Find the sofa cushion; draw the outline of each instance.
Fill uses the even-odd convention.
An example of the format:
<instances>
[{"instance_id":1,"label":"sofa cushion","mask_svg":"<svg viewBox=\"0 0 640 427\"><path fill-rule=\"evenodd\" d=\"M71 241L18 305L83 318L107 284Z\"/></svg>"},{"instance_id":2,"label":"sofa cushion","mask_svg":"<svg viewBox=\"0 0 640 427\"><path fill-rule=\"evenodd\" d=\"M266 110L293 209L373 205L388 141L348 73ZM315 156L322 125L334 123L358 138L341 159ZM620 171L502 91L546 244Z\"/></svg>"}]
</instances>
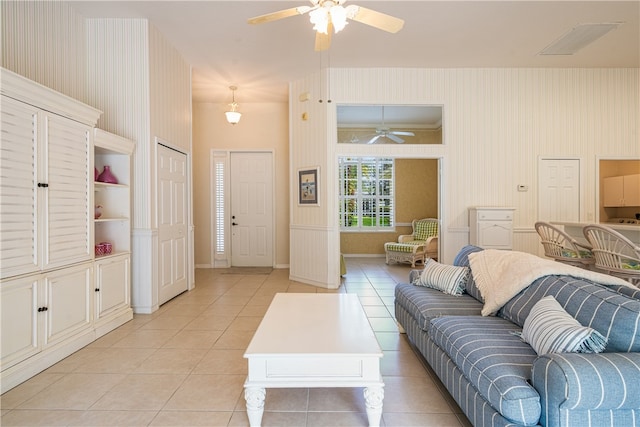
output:
<instances>
[{"instance_id":1,"label":"sofa cushion","mask_svg":"<svg viewBox=\"0 0 640 427\"><path fill-rule=\"evenodd\" d=\"M529 426L537 424L541 413L540 396L530 384L532 362L537 356L534 350L514 333L521 330L515 325L503 319L495 317L465 316L448 316L431 319L429 333L434 342L449 356L465 377L496 411L511 421Z\"/></svg>"},{"instance_id":2,"label":"sofa cushion","mask_svg":"<svg viewBox=\"0 0 640 427\"><path fill-rule=\"evenodd\" d=\"M583 326L567 313L552 296L546 296L534 305L524 323L522 334L523 340L531 345L537 354L572 352L585 353L598 353L604 350L606 341L600 333L591 328Z\"/></svg>"},{"instance_id":3,"label":"sofa cushion","mask_svg":"<svg viewBox=\"0 0 640 427\"><path fill-rule=\"evenodd\" d=\"M462 267L442 264L432 259L427 259L421 274L416 280L410 283L419 286L423 286L439 290L452 295L463 295L470 272L468 267Z\"/></svg>"},{"instance_id":4,"label":"sofa cushion","mask_svg":"<svg viewBox=\"0 0 640 427\"><path fill-rule=\"evenodd\" d=\"M446 294L438 290L409 284L398 284L395 289L395 303L403 307L416 321L420 328L426 331L432 318L447 315L469 315L467 316L479 315L482 307L481 303L468 295L464 295L457 296Z\"/></svg>"},{"instance_id":5,"label":"sofa cushion","mask_svg":"<svg viewBox=\"0 0 640 427\"><path fill-rule=\"evenodd\" d=\"M563 308L567 312L581 324L595 329L607 339L606 352L640 352L640 300L628 297L615 289L611 289L606 286L583 279L578 279L567 276L556 276L552 275L539 278L505 304L498 313L498 315L522 327L534 304L544 297L550 295L554 297Z\"/></svg>"},{"instance_id":6,"label":"sofa cushion","mask_svg":"<svg viewBox=\"0 0 640 427\"><path fill-rule=\"evenodd\" d=\"M457 266L470 267L469 263L468 254L476 252L484 250L479 247L472 245L467 245L461 249L454 259L453 265ZM479 289L476 284L472 274L470 274L467 280L466 288L466 292L477 300L483 302L484 300Z\"/></svg>"}]
</instances>

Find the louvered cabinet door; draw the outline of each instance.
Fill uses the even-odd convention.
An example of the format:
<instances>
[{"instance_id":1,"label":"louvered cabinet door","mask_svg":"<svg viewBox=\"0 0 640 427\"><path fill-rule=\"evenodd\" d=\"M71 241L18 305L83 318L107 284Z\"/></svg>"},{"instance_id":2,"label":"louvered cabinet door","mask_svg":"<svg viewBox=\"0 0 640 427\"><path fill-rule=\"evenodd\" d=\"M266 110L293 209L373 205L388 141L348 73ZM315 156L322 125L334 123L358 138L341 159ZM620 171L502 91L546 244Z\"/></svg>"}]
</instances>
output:
<instances>
[{"instance_id":1,"label":"louvered cabinet door","mask_svg":"<svg viewBox=\"0 0 640 427\"><path fill-rule=\"evenodd\" d=\"M3 96L2 95L1 116L0 166L0 277L4 278L39 270L38 237L38 211L42 208L38 202L38 191L44 188L37 188L38 130L39 109Z\"/></svg>"},{"instance_id":2,"label":"louvered cabinet door","mask_svg":"<svg viewBox=\"0 0 640 427\"><path fill-rule=\"evenodd\" d=\"M90 153L89 137L90 127L56 115L46 115L44 122L47 143L45 147L47 163L45 169L47 186L45 195L47 208L45 224L45 240L44 268L51 268L81 261L92 259L91 240L91 223L89 215L92 198L90 191L89 177Z\"/></svg>"}]
</instances>

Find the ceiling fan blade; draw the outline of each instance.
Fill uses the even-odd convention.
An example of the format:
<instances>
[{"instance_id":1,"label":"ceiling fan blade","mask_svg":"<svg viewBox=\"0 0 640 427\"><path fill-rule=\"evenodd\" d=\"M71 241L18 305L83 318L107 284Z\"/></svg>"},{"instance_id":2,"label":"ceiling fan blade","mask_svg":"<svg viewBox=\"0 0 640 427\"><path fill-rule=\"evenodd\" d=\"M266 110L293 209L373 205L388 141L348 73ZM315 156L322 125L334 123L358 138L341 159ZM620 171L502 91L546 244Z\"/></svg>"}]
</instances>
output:
<instances>
[{"instance_id":1,"label":"ceiling fan blade","mask_svg":"<svg viewBox=\"0 0 640 427\"><path fill-rule=\"evenodd\" d=\"M391 33L396 33L404 26L404 20L379 12L356 5L350 5L346 7L348 17L356 21Z\"/></svg>"},{"instance_id":2,"label":"ceiling fan blade","mask_svg":"<svg viewBox=\"0 0 640 427\"><path fill-rule=\"evenodd\" d=\"M388 133L395 135L408 136L414 136L416 135L412 132L406 131L393 131Z\"/></svg>"},{"instance_id":3,"label":"ceiling fan blade","mask_svg":"<svg viewBox=\"0 0 640 427\"><path fill-rule=\"evenodd\" d=\"M391 140L397 143L403 143L404 141L403 139L398 137L391 133L387 133L389 134L384 135Z\"/></svg>"},{"instance_id":4,"label":"ceiling fan blade","mask_svg":"<svg viewBox=\"0 0 640 427\"><path fill-rule=\"evenodd\" d=\"M327 30L327 34L325 34L320 32L316 32L315 45L315 51L324 51L329 49L331 42L331 35L333 31L333 25L329 22Z\"/></svg>"},{"instance_id":5,"label":"ceiling fan blade","mask_svg":"<svg viewBox=\"0 0 640 427\"><path fill-rule=\"evenodd\" d=\"M300 6L275 12L251 18L246 21L250 24L260 24L274 21L297 15L301 15L308 12L314 8L307 6Z\"/></svg>"},{"instance_id":6,"label":"ceiling fan blade","mask_svg":"<svg viewBox=\"0 0 640 427\"><path fill-rule=\"evenodd\" d=\"M372 144L383 135L377 135L375 136L366 143L368 144Z\"/></svg>"}]
</instances>

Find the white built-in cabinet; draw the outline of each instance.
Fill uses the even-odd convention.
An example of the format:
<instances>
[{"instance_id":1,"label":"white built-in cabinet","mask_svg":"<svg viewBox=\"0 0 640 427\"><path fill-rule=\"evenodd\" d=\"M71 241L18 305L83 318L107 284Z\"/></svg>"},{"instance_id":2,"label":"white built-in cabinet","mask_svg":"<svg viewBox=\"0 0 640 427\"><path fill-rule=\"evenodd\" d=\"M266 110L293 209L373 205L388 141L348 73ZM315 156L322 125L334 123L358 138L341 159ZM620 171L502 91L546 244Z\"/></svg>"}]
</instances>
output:
<instances>
[{"instance_id":1,"label":"white built-in cabinet","mask_svg":"<svg viewBox=\"0 0 640 427\"><path fill-rule=\"evenodd\" d=\"M0 279L1 344L0 348L1 392L8 390L96 339L101 335L132 318L129 302L129 244L125 242L122 253L118 252L108 260L94 260L94 127L102 112L7 70L0 69L1 112L0 117L2 132L0 147ZM102 289L107 281L112 289L102 295Z\"/></svg>"},{"instance_id":2,"label":"white built-in cabinet","mask_svg":"<svg viewBox=\"0 0 640 427\"><path fill-rule=\"evenodd\" d=\"M511 250L513 247L513 220L514 208L508 207L472 207L469 211L470 239L470 244L487 249L500 249Z\"/></svg>"},{"instance_id":3,"label":"white built-in cabinet","mask_svg":"<svg viewBox=\"0 0 640 427\"><path fill-rule=\"evenodd\" d=\"M115 183L94 182L94 206L100 206L100 218L94 216L95 244L105 242L110 243L113 251L109 254L95 256L95 325L98 336L109 331L121 323L132 318L131 300L131 280L130 259L131 237L131 195L130 191L131 175L131 157L134 147L134 142L99 129L94 129L94 167L100 174L107 165L119 182Z\"/></svg>"},{"instance_id":4,"label":"white built-in cabinet","mask_svg":"<svg viewBox=\"0 0 640 427\"><path fill-rule=\"evenodd\" d=\"M628 175L604 178L604 207L615 207L636 206L640 206L640 174L636 174L632 175Z\"/></svg>"}]
</instances>

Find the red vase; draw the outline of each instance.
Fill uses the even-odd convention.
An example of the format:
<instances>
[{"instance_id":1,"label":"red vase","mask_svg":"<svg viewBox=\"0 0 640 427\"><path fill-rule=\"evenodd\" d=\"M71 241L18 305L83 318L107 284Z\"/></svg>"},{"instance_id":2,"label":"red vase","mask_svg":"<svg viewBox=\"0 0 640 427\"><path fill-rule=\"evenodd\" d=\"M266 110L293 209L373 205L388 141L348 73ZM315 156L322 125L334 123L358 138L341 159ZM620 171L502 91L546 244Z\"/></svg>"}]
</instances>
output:
<instances>
[{"instance_id":1,"label":"red vase","mask_svg":"<svg viewBox=\"0 0 640 427\"><path fill-rule=\"evenodd\" d=\"M98 176L97 181L105 183L117 184L118 182L117 178L113 175L110 169L110 166L106 165L105 164L103 172Z\"/></svg>"}]
</instances>

